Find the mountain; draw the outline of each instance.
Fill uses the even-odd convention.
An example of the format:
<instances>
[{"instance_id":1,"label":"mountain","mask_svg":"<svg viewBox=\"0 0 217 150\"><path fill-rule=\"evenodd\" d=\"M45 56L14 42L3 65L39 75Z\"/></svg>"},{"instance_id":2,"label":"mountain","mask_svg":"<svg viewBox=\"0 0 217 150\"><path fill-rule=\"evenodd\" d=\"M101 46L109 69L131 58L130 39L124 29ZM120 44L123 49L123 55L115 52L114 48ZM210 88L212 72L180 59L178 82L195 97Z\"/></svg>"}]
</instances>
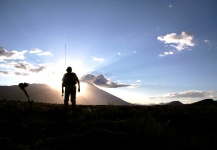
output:
<instances>
[{"instance_id":1,"label":"mountain","mask_svg":"<svg viewBox=\"0 0 217 150\"><path fill-rule=\"evenodd\" d=\"M185 105L179 101L170 101L172 102L162 103L156 105L174 105L172 106L179 105Z\"/></svg>"},{"instance_id":2,"label":"mountain","mask_svg":"<svg viewBox=\"0 0 217 150\"><path fill-rule=\"evenodd\" d=\"M171 101L171 102L164 104L167 105L182 105L184 104L179 101Z\"/></svg>"},{"instance_id":3,"label":"mountain","mask_svg":"<svg viewBox=\"0 0 217 150\"><path fill-rule=\"evenodd\" d=\"M190 104L184 104L179 101L173 101L166 103L161 103L157 105L174 105L172 106L177 105L187 105L200 106L213 105L217 105L217 101L216 101L212 99L204 99Z\"/></svg>"},{"instance_id":4,"label":"mountain","mask_svg":"<svg viewBox=\"0 0 217 150\"><path fill-rule=\"evenodd\" d=\"M113 95L98 88L91 83L87 83L81 82L81 91L79 94L77 91L77 100L76 98L77 105L133 105ZM52 88L49 86L45 84L28 84L28 85L25 89L27 92L30 98L30 100L32 100L36 102L50 103L63 104L63 101L64 97L62 97L61 88L59 89ZM0 99L12 100L21 101L28 101L28 99L24 92L20 89L18 85L15 85L11 86L0 86Z\"/></svg>"},{"instance_id":5,"label":"mountain","mask_svg":"<svg viewBox=\"0 0 217 150\"><path fill-rule=\"evenodd\" d=\"M195 102L189 105L216 105L217 103L217 102L212 99L205 99L197 102Z\"/></svg>"}]
</instances>

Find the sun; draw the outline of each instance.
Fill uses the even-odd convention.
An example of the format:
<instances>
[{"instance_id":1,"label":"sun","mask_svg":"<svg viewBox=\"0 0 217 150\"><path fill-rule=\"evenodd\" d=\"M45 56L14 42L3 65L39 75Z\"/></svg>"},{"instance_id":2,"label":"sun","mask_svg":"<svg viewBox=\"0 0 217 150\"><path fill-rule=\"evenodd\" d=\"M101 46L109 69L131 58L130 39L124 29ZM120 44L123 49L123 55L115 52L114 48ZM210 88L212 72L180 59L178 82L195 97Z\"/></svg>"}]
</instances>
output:
<instances>
[{"instance_id":1,"label":"sun","mask_svg":"<svg viewBox=\"0 0 217 150\"><path fill-rule=\"evenodd\" d=\"M51 87L57 90L62 90L62 80L63 76L66 72L66 68L69 66L73 67L72 68L72 72L76 73L79 79L80 79L82 75L83 75L85 70L81 60L72 60L65 64L64 66L63 64L65 63L61 62L54 64L56 65L49 66L46 72L46 75L40 76L41 80L44 80L44 83L49 85ZM84 83L80 82L81 90L80 94L84 95L85 91L84 92L86 85ZM77 85L76 85L77 87L79 86Z\"/></svg>"},{"instance_id":2,"label":"sun","mask_svg":"<svg viewBox=\"0 0 217 150\"><path fill-rule=\"evenodd\" d=\"M74 60L67 61L65 67L65 69L70 66L71 68L72 66L72 72L76 73L79 79L84 73L85 73L86 69L84 66L84 62L83 64L82 60L76 59L72 59Z\"/></svg>"}]
</instances>

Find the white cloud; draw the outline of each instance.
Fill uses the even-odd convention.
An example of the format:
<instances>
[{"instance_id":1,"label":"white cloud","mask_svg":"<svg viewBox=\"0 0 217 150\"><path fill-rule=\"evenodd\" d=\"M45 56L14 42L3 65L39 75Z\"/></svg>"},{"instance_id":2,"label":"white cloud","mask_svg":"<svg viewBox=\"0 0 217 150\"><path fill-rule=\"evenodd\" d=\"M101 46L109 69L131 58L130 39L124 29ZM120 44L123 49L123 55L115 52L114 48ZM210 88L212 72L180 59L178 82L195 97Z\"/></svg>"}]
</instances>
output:
<instances>
[{"instance_id":1,"label":"white cloud","mask_svg":"<svg viewBox=\"0 0 217 150\"><path fill-rule=\"evenodd\" d=\"M193 43L193 37L195 37L191 34L187 32L182 32L181 35L178 35L175 33L168 34L164 36L158 36L157 39L165 43L166 44L178 44L176 45L169 45L173 47L174 47L179 51L181 51L189 47L190 45L191 47L195 46L195 43Z\"/></svg>"},{"instance_id":2,"label":"white cloud","mask_svg":"<svg viewBox=\"0 0 217 150\"><path fill-rule=\"evenodd\" d=\"M30 50L29 53L35 54L39 56L46 55L46 56L50 55L54 55L50 52L48 51L43 52L43 51L37 48L34 48Z\"/></svg>"},{"instance_id":3,"label":"white cloud","mask_svg":"<svg viewBox=\"0 0 217 150\"><path fill-rule=\"evenodd\" d=\"M131 88L135 88L139 86L138 84L133 84L127 87Z\"/></svg>"},{"instance_id":4,"label":"white cloud","mask_svg":"<svg viewBox=\"0 0 217 150\"><path fill-rule=\"evenodd\" d=\"M210 41L208 40L204 40L205 43L210 43Z\"/></svg>"},{"instance_id":5,"label":"white cloud","mask_svg":"<svg viewBox=\"0 0 217 150\"><path fill-rule=\"evenodd\" d=\"M169 52L163 52L165 53L158 55L161 57L168 55L171 55L175 53L171 51L167 51Z\"/></svg>"},{"instance_id":6,"label":"white cloud","mask_svg":"<svg viewBox=\"0 0 217 150\"><path fill-rule=\"evenodd\" d=\"M140 83L142 81L140 80L136 80L137 83Z\"/></svg>"},{"instance_id":7,"label":"white cloud","mask_svg":"<svg viewBox=\"0 0 217 150\"><path fill-rule=\"evenodd\" d=\"M170 4L168 7L171 8L174 6Z\"/></svg>"},{"instance_id":8,"label":"white cloud","mask_svg":"<svg viewBox=\"0 0 217 150\"><path fill-rule=\"evenodd\" d=\"M37 54L42 52L43 51L37 48L34 48L30 50L29 53Z\"/></svg>"},{"instance_id":9,"label":"white cloud","mask_svg":"<svg viewBox=\"0 0 217 150\"><path fill-rule=\"evenodd\" d=\"M21 59L21 60L25 59L25 56L24 55L26 54L27 50L19 51L13 50L9 51L5 49L2 47L0 47L0 62L3 62L5 60L14 60ZM35 48L31 50L30 49L29 53L40 55L52 55L52 53L48 51L44 52L42 50Z\"/></svg>"},{"instance_id":10,"label":"white cloud","mask_svg":"<svg viewBox=\"0 0 217 150\"><path fill-rule=\"evenodd\" d=\"M217 91L201 91L195 90L192 90L188 91L173 93L169 93L162 95L154 97L152 97L153 99L158 98L216 98L217 96Z\"/></svg>"},{"instance_id":11,"label":"white cloud","mask_svg":"<svg viewBox=\"0 0 217 150\"><path fill-rule=\"evenodd\" d=\"M100 62L104 62L105 61L104 58L100 58L95 57L94 56L92 60L95 61Z\"/></svg>"},{"instance_id":12,"label":"white cloud","mask_svg":"<svg viewBox=\"0 0 217 150\"><path fill-rule=\"evenodd\" d=\"M40 56L42 55L46 56L50 55L54 55L50 52L48 51L40 53L36 54Z\"/></svg>"},{"instance_id":13,"label":"white cloud","mask_svg":"<svg viewBox=\"0 0 217 150\"><path fill-rule=\"evenodd\" d=\"M5 49L1 47L0 48L0 61L12 59L12 60L19 59L23 59L25 58L24 54L28 51L26 50L24 50L20 52L19 52L15 50L8 51Z\"/></svg>"}]
</instances>

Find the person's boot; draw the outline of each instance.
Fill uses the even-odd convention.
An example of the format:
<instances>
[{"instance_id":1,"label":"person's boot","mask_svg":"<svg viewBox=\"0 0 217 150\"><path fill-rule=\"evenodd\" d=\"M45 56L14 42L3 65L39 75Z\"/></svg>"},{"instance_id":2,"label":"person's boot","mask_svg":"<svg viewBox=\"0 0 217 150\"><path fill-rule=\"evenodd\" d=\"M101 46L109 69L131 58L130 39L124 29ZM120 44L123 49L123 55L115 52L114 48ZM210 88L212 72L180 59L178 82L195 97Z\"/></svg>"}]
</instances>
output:
<instances>
[{"instance_id":1,"label":"person's boot","mask_svg":"<svg viewBox=\"0 0 217 150\"><path fill-rule=\"evenodd\" d=\"M72 104L72 116L76 116L76 105Z\"/></svg>"},{"instance_id":2,"label":"person's boot","mask_svg":"<svg viewBox=\"0 0 217 150\"><path fill-rule=\"evenodd\" d=\"M66 101L64 101L64 109L65 113L68 113L68 102Z\"/></svg>"}]
</instances>

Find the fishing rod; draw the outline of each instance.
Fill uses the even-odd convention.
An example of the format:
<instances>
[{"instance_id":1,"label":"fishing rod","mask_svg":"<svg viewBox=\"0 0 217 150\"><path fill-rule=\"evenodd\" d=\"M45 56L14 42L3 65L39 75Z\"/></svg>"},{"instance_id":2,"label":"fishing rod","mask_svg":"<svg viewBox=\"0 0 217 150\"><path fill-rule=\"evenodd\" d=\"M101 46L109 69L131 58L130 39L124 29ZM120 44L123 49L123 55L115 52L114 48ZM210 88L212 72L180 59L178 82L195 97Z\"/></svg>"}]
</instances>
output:
<instances>
[{"instance_id":1,"label":"fishing rod","mask_svg":"<svg viewBox=\"0 0 217 150\"><path fill-rule=\"evenodd\" d=\"M66 66L66 43L65 45L65 68Z\"/></svg>"},{"instance_id":2,"label":"fishing rod","mask_svg":"<svg viewBox=\"0 0 217 150\"><path fill-rule=\"evenodd\" d=\"M65 46L65 59L64 70L66 67L66 43ZM63 86L63 82L62 84L62 98L63 96L64 90Z\"/></svg>"}]
</instances>

